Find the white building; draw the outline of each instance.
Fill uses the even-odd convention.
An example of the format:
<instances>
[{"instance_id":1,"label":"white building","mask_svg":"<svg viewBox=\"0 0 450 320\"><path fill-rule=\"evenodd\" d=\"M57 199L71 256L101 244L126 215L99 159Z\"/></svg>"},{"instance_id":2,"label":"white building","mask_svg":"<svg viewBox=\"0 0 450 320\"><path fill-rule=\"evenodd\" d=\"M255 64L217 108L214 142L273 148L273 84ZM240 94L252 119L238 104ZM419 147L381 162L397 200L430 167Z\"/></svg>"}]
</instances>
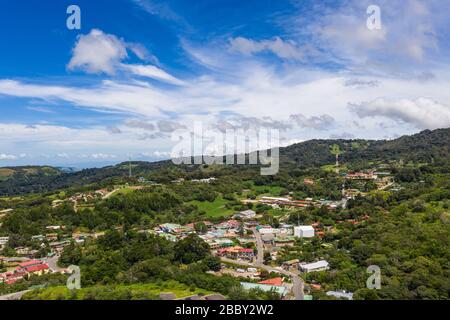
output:
<instances>
[{"instance_id":1,"label":"white building","mask_svg":"<svg viewBox=\"0 0 450 320\"><path fill-rule=\"evenodd\" d=\"M0 245L4 245L9 241L9 237L0 237Z\"/></svg>"},{"instance_id":2,"label":"white building","mask_svg":"<svg viewBox=\"0 0 450 320\"><path fill-rule=\"evenodd\" d=\"M265 228L261 228L257 231L262 235L267 234L276 234L280 233L280 230L276 228L266 227Z\"/></svg>"},{"instance_id":3,"label":"white building","mask_svg":"<svg viewBox=\"0 0 450 320\"><path fill-rule=\"evenodd\" d=\"M327 261L323 260L308 264L301 264L299 267L301 270L307 273L312 272L322 271L330 269L329 268L329 264Z\"/></svg>"},{"instance_id":4,"label":"white building","mask_svg":"<svg viewBox=\"0 0 450 320\"><path fill-rule=\"evenodd\" d=\"M246 211L242 211L235 215L235 217L238 217L242 219L252 219L256 216L256 212L252 210L244 210Z\"/></svg>"},{"instance_id":5,"label":"white building","mask_svg":"<svg viewBox=\"0 0 450 320\"><path fill-rule=\"evenodd\" d=\"M294 228L294 235L295 237L306 238L310 238L314 237L314 228L311 226L297 226L295 227Z\"/></svg>"},{"instance_id":6,"label":"white building","mask_svg":"<svg viewBox=\"0 0 450 320\"><path fill-rule=\"evenodd\" d=\"M345 298L343 299L353 300L353 293L349 293L345 291L330 291L326 292L327 297L328 296L332 296L340 299Z\"/></svg>"}]
</instances>

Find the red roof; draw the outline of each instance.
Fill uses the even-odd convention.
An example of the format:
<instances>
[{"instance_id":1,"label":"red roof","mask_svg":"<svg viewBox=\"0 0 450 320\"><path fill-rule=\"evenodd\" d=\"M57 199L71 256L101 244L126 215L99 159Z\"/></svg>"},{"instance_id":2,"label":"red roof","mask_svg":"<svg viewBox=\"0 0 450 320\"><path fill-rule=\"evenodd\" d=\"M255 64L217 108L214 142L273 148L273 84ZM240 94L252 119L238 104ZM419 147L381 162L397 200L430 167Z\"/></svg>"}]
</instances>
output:
<instances>
[{"instance_id":1,"label":"red roof","mask_svg":"<svg viewBox=\"0 0 450 320\"><path fill-rule=\"evenodd\" d=\"M277 277L277 278L268 279L263 281L258 282L259 284L263 284L277 286L281 286L283 283L283 279L281 277Z\"/></svg>"},{"instance_id":2,"label":"red roof","mask_svg":"<svg viewBox=\"0 0 450 320\"><path fill-rule=\"evenodd\" d=\"M49 269L49 266L46 264L39 264L41 265L36 265L25 268L26 271L30 273L37 272L43 270Z\"/></svg>"},{"instance_id":3,"label":"red roof","mask_svg":"<svg viewBox=\"0 0 450 320\"><path fill-rule=\"evenodd\" d=\"M249 253L253 253L254 252L253 249L241 248L243 249L239 249L240 252Z\"/></svg>"},{"instance_id":4,"label":"red roof","mask_svg":"<svg viewBox=\"0 0 450 320\"><path fill-rule=\"evenodd\" d=\"M13 284L19 280L21 279L9 279L11 280L6 280L5 283L9 285Z\"/></svg>"},{"instance_id":5,"label":"red roof","mask_svg":"<svg viewBox=\"0 0 450 320\"><path fill-rule=\"evenodd\" d=\"M35 265L43 264L43 261L39 260L30 260L19 264L19 266L23 268Z\"/></svg>"}]
</instances>

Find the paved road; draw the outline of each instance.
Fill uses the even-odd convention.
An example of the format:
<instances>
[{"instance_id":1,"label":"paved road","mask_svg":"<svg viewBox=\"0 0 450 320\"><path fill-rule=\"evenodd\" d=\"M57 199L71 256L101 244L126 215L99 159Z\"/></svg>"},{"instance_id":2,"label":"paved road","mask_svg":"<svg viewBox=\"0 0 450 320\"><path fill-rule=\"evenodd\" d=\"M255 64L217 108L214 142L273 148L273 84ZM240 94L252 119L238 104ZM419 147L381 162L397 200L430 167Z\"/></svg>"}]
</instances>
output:
<instances>
[{"instance_id":1,"label":"paved road","mask_svg":"<svg viewBox=\"0 0 450 320\"><path fill-rule=\"evenodd\" d=\"M263 265L264 259L264 247L261 235L256 229L257 228L253 228L252 230L256 237L257 250L257 254L256 263L262 265Z\"/></svg>"},{"instance_id":2,"label":"paved road","mask_svg":"<svg viewBox=\"0 0 450 320\"><path fill-rule=\"evenodd\" d=\"M104 196L102 197L103 201L104 199L108 199L110 197L116 192L120 190L122 188L117 188L108 193Z\"/></svg>"},{"instance_id":3,"label":"paved road","mask_svg":"<svg viewBox=\"0 0 450 320\"><path fill-rule=\"evenodd\" d=\"M0 296L0 301L11 300L20 300L22 296L26 293L30 291L31 290L26 290L24 291L18 292L6 295Z\"/></svg>"},{"instance_id":4,"label":"paved road","mask_svg":"<svg viewBox=\"0 0 450 320\"><path fill-rule=\"evenodd\" d=\"M264 249L262 240L261 235L256 229L252 229L256 237L257 245L257 257L255 263L250 263L243 261L238 261L231 259L225 258L221 258L222 261L237 264L244 266L251 267L255 267L267 270L269 272L277 272L286 276L292 278L293 285L292 290L296 300L304 300L304 283L302 279L296 274L292 272L286 270L274 268L263 264Z\"/></svg>"},{"instance_id":5,"label":"paved road","mask_svg":"<svg viewBox=\"0 0 450 320\"><path fill-rule=\"evenodd\" d=\"M47 263L50 269L54 272L59 272L65 269L57 266L57 262L60 256L58 255L54 255L53 257L49 257L41 259L46 263Z\"/></svg>"}]
</instances>

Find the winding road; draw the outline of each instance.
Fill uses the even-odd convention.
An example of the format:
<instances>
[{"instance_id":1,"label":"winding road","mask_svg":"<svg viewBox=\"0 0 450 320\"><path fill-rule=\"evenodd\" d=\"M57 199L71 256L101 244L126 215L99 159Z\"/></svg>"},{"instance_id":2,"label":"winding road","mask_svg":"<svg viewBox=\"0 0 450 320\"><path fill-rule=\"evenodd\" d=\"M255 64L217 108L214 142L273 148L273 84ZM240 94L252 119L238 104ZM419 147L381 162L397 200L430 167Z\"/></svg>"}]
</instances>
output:
<instances>
[{"instance_id":1,"label":"winding road","mask_svg":"<svg viewBox=\"0 0 450 320\"><path fill-rule=\"evenodd\" d=\"M0 301L11 300L20 300L24 294L30 291L31 290L26 290L24 291L18 292L5 295L1 296L0 297Z\"/></svg>"}]
</instances>

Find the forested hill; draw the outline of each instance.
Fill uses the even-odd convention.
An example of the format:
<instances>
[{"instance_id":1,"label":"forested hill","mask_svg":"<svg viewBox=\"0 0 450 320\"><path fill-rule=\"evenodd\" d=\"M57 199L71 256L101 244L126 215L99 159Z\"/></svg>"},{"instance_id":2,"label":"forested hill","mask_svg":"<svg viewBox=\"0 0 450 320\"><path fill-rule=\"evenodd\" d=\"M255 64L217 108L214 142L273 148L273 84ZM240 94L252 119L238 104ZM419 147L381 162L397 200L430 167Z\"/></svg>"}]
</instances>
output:
<instances>
[{"instance_id":1,"label":"forested hill","mask_svg":"<svg viewBox=\"0 0 450 320\"><path fill-rule=\"evenodd\" d=\"M301 166L309 166L329 164L335 162L335 156L330 150L334 144L339 146L339 158L342 163L349 162L387 160L403 160L405 163L410 161L428 163L435 159L450 158L450 128L445 129L438 129L433 131L427 130L417 134L409 136L404 136L394 140L312 140L289 146L280 150L280 153L282 158L281 163L294 163Z\"/></svg>"},{"instance_id":2,"label":"forested hill","mask_svg":"<svg viewBox=\"0 0 450 320\"><path fill-rule=\"evenodd\" d=\"M335 153L339 153L340 163L356 163L362 161L374 161L401 160L406 163L411 161L417 163L429 163L437 159L450 159L450 128L431 131L427 130L411 136L404 136L394 140L312 140L290 146L280 149L281 160L280 164L281 168L291 166L307 168L314 166L320 166L335 163ZM57 189L94 183L109 179L124 177L128 175L129 163L122 163L117 165L101 168L86 169L78 172L67 172L57 168L47 167L10 167L0 168L0 196L51 191ZM171 161L162 161L158 162L132 162L133 176L144 176L152 172L189 171L195 171L195 166L174 166Z\"/></svg>"}]
</instances>

